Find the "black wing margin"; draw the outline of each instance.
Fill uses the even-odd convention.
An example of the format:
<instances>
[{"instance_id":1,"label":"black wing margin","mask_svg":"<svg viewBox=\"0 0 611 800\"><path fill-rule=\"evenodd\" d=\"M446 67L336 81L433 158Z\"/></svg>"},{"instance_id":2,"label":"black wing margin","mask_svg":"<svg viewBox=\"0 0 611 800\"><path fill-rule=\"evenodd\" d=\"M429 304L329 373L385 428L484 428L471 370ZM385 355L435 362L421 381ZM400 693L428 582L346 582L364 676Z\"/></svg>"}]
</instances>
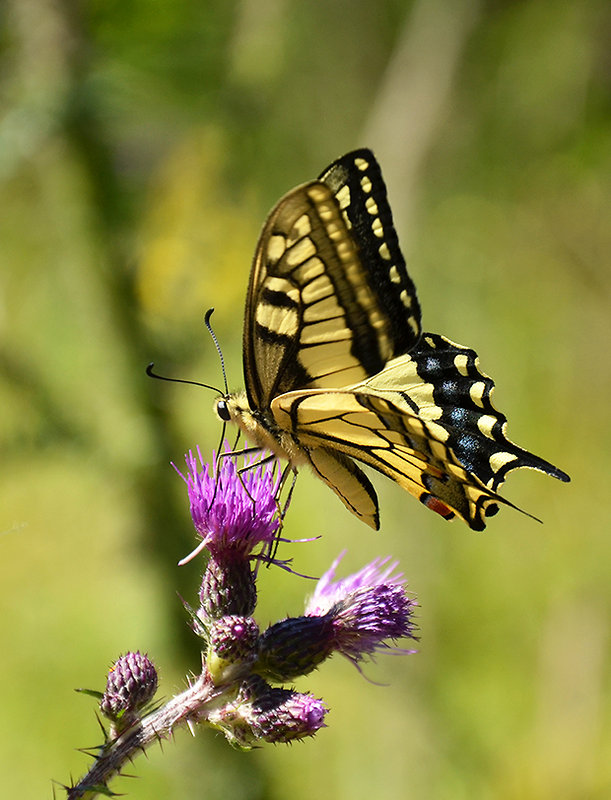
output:
<instances>
[{"instance_id":1,"label":"black wing margin","mask_svg":"<svg viewBox=\"0 0 611 800\"><path fill-rule=\"evenodd\" d=\"M406 353L418 342L421 334L421 312L415 287L407 272L405 261L400 249L386 190L380 167L370 149L363 148L351 152L334 161L318 178L332 189L359 252L361 262L366 266L370 285L391 321L393 337L393 357Z\"/></svg>"}]
</instances>

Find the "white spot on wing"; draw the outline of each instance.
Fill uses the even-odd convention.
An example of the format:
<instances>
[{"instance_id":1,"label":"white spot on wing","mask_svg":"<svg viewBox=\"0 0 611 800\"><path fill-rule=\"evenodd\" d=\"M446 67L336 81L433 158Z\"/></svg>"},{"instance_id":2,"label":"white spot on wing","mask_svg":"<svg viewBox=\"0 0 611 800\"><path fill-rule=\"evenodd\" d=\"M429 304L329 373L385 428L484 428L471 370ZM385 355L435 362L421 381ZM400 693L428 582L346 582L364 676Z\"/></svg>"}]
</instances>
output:
<instances>
[{"instance_id":1,"label":"white spot on wing","mask_svg":"<svg viewBox=\"0 0 611 800\"><path fill-rule=\"evenodd\" d=\"M492 432L494 427L497 421L495 417L491 415L481 415L477 421L477 425L482 434L489 438L493 439Z\"/></svg>"},{"instance_id":2,"label":"white spot on wing","mask_svg":"<svg viewBox=\"0 0 611 800\"><path fill-rule=\"evenodd\" d=\"M471 399L474 403L480 407L483 407L483 397L485 390L485 384L481 381L477 381L471 385L469 392Z\"/></svg>"},{"instance_id":3,"label":"white spot on wing","mask_svg":"<svg viewBox=\"0 0 611 800\"><path fill-rule=\"evenodd\" d=\"M510 453L506 452L497 452L492 455L489 460L492 471L496 473L503 467L508 464L516 460L516 456Z\"/></svg>"},{"instance_id":4,"label":"white spot on wing","mask_svg":"<svg viewBox=\"0 0 611 800\"><path fill-rule=\"evenodd\" d=\"M350 190L348 185L344 185L336 194L336 198L340 207L342 210L346 208L350 205L351 200L350 195Z\"/></svg>"},{"instance_id":5,"label":"white spot on wing","mask_svg":"<svg viewBox=\"0 0 611 800\"><path fill-rule=\"evenodd\" d=\"M275 263L283 256L286 246L286 241L283 235L271 235L267 244L267 258L271 263Z\"/></svg>"},{"instance_id":6,"label":"white spot on wing","mask_svg":"<svg viewBox=\"0 0 611 800\"><path fill-rule=\"evenodd\" d=\"M377 216L379 214L379 210L377 205L373 197L368 197L365 204L367 212L373 216Z\"/></svg>"},{"instance_id":7,"label":"white spot on wing","mask_svg":"<svg viewBox=\"0 0 611 800\"><path fill-rule=\"evenodd\" d=\"M462 354L457 354L454 359L454 365L457 370L461 375L466 376L468 375L468 359L466 355Z\"/></svg>"},{"instance_id":8,"label":"white spot on wing","mask_svg":"<svg viewBox=\"0 0 611 800\"><path fill-rule=\"evenodd\" d=\"M400 292L400 298L405 308L411 308L412 298L410 294L405 289Z\"/></svg>"}]
</instances>

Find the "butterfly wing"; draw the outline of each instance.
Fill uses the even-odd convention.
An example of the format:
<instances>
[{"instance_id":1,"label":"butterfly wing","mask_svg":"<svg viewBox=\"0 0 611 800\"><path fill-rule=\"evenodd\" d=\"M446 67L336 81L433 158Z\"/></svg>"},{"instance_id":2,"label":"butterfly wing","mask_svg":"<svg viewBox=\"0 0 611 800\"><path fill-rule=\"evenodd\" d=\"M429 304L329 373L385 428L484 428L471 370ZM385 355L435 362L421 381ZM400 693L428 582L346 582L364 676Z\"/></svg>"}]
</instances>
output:
<instances>
[{"instance_id":1,"label":"butterfly wing","mask_svg":"<svg viewBox=\"0 0 611 800\"><path fill-rule=\"evenodd\" d=\"M272 404L272 411L278 423L294 433L312 455L318 447L331 448L366 464L388 476L430 508L446 518L458 515L474 530L484 530L486 517L497 512L499 504L513 505L496 493L510 470L522 467L537 469L562 480L568 480L568 476L547 462L515 445L505 437L506 418L491 403L493 381L478 370L476 353L437 335L424 333L422 339L412 353L391 360L381 372L357 385L338 391L295 391L277 398ZM346 503L346 482L336 492L347 506L359 506L356 496ZM356 515L364 517L366 508L364 504L361 512Z\"/></svg>"},{"instance_id":2,"label":"butterfly wing","mask_svg":"<svg viewBox=\"0 0 611 800\"><path fill-rule=\"evenodd\" d=\"M379 167L369 150L361 150L338 159L318 180L296 188L284 197L268 216L257 246L247 294L244 333L244 369L248 399L252 409L267 409L274 397L297 388L336 388L353 384L380 371L389 359L414 345L420 336L420 311L413 284L407 274L397 240Z\"/></svg>"},{"instance_id":3,"label":"butterfly wing","mask_svg":"<svg viewBox=\"0 0 611 800\"><path fill-rule=\"evenodd\" d=\"M276 398L272 405L273 415L280 425L287 426L307 449L311 458L316 459L319 448L329 449L370 466L392 479L430 508L448 519L457 514L473 529L482 530L485 526L483 518L496 510L496 504L504 501L488 489L474 476L470 476L456 460L443 441L434 438L433 430L412 412L372 394L345 389L336 391L316 390L294 391ZM357 497L350 493L350 485L343 472L339 476L339 482L333 473L325 474L323 465L317 471L352 512L367 522L368 513Z\"/></svg>"}]
</instances>

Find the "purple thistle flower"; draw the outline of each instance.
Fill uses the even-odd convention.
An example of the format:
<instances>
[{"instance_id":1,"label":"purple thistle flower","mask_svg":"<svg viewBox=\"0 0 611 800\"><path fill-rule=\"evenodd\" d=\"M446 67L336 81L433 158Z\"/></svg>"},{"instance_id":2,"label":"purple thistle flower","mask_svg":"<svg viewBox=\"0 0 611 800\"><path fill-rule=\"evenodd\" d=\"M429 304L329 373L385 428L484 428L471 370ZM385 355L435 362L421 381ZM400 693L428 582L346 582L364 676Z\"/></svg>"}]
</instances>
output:
<instances>
[{"instance_id":1,"label":"purple thistle flower","mask_svg":"<svg viewBox=\"0 0 611 800\"><path fill-rule=\"evenodd\" d=\"M356 663L366 656L391 647L387 640L393 641L405 637L415 638L415 624L412 617L416 601L407 597L404 588L405 580L402 573L395 573L397 562L389 562L389 558L378 558L359 571L341 580L333 581L336 569L344 553L334 561L331 567L320 579L315 590L306 607L306 617L323 617L332 620L335 649ZM408 653L414 651L396 650L396 652Z\"/></svg>"},{"instance_id":2,"label":"purple thistle flower","mask_svg":"<svg viewBox=\"0 0 611 800\"><path fill-rule=\"evenodd\" d=\"M203 542L180 563L185 563L205 548L213 555L223 555L229 551L247 557L259 543L271 546L280 528L276 498L281 478L273 475L273 466L263 465L251 468L239 475L233 457L215 458L212 470L204 462L198 447L196 459L191 450L185 457L187 468L186 476L174 467L187 485L193 523ZM223 452L229 452L229 446L225 443Z\"/></svg>"},{"instance_id":3,"label":"purple thistle flower","mask_svg":"<svg viewBox=\"0 0 611 800\"><path fill-rule=\"evenodd\" d=\"M270 680L281 682L308 674L336 651L356 663L380 650L392 648L388 641L406 637L415 638L412 616L416 602L405 595L403 575L394 572L398 563L378 558L358 572L342 580L333 582L334 573L343 553L320 580L303 616L285 619L270 626L259 638L256 671ZM405 654L413 651L395 648L394 652Z\"/></svg>"},{"instance_id":4,"label":"purple thistle flower","mask_svg":"<svg viewBox=\"0 0 611 800\"><path fill-rule=\"evenodd\" d=\"M334 582L335 571L347 551L343 550L336 558L327 572L322 575L306 605L306 616L319 616L328 613L336 603L343 600L352 592L365 588L370 588L377 585L386 584L403 586L406 582L402 572L392 575L398 565L397 561L389 563L391 557L378 557L359 571Z\"/></svg>"}]
</instances>

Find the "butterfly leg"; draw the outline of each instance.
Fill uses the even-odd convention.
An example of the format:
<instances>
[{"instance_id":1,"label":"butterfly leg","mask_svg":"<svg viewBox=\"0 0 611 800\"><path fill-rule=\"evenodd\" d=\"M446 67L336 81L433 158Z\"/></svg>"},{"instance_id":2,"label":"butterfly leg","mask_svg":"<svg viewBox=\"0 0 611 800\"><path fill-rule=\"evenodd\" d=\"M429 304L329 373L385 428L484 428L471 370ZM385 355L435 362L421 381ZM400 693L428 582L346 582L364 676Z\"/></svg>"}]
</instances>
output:
<instances>
[{"instance_id":1,"label":"butterfly leg","mask_svg":"<svg viewBox=\"0 0 611 800\"><path fill-rule=\"evenodd\" d=\"M280 535L282 531L286 514L290 505L298 474L297 469L288 463L284 468L281 475L276 496L276 504L280 525L274 541L270 546L268 554L269 559L268 566L276 556L280 540ZM280 499L282 491L288 479L290 472L294 475L283 507Z\"/></svg>"},{"instance_id":2,"label":"butterfly leg","mask_svg":"<svg viewBox=\"0 0 611 800\"><path fill-rule=\"evenodd\" d=\"M288 464L284 469L280 482L278 493L278 498L287 480L289 472L293 471L293 478L290 487L288 491L286 500L283 508L280 508L280 501L278 500L279 505L280 517L282 524L289 507L298 476L297 469Z\"/></svg>"},{"instance_id":3,"label":"butterfly leg","mask_svg":"<svg viewBox=\"0 0 611 800\"><path fill-rule=\"evenodd\" d=\"M223 422L220 439L219 443L216 450L216 457L214 466L216 477L214 492L208 510L210 510L216 498L219 477L220 473L219 466L220 458L224 455L229 454L222 452L223 443L225 439L226 426L226 422ZM240 434L239 429L234 446L234 450L238 443Z\"/></svg>"},{"instance_id":4,"label":"butterfly leg","mask_svg":"<svg viewBox=\"0 0 611 800\"><path fill-rule=\"evenodd\" d=\"M209 511L215 501L218 488L218 482L220 474L219 463L221 458L230 457L235 458L260 451L260 448L256 447L237 449L241 433L239 430L232 450L228 451L222 451L222 445L224 440L225 428L224 424L223 429L217 452L215 467L216 473L216 481L213 496L210 503ZM236 470L237 474L244 489L253 504L254 509L255 503L242 478L241 473L255 465ZM257 463L264 463L266 459Z\"/></svg>"}]
</instances>

